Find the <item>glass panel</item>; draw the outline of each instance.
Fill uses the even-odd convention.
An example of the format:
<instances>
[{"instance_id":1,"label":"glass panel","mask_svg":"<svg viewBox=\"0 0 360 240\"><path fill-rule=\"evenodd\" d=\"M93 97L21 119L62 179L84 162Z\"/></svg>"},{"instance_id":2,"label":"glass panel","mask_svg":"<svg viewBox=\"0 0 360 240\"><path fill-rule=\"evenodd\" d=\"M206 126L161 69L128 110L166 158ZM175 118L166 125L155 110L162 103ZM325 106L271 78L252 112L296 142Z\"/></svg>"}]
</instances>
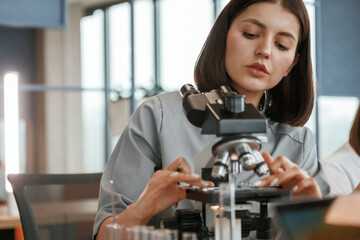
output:
<instances>
[{"instance_id":1,"label":"glass panel","mask_svg":"<svg viewBox=\"0 0 360 240\"><path fill-rule=\"evenodd\" d=\"M212 0L184 0L180 1L170 0L159 0L160 44L161 48L160 53L161 70L160 71L161 85L167 90L179 90L182 85L186 83L194 83L194 66L201 49L211 28L213 21L213 7Z\"/></svg>"},{"instance_id":2,"label":"glass panel","mask_svg":"<svg viewBox=\"0 0 360 240\"><path fill-rule=\"evenodd\" d=\"M302 1L306 4L313 4L314 5L315 4L315 0L304 0Z\"/></svg>"},{"instance_id":3,"label":"glass panel","mask_svg":"<svg viewBox=\"0 0 360 240\"><path fill-rule=\"evenodd\" d=\"M26 120L25 125L22 129L23 134L20 134L20 143L26 143L23 148L20 148L20 156L22 156L22 151L26 151L26 155L27 171L33 172L62 173L87 172L99 172L103 170L105 161L105 113L104 92L70 91L47 91L45 92L31 92L32 96L37 100L36 118Z\"/></svg>"},{"instance_id":4,"label":"glass panel","mask_svg":"<svg viewBox=\"0 0 360 240\"><path fill-rule=\"evenodd\" d=\"M309 119L305 125L307 127L311 130L314 135L316 135L317 134L316 129L316 104L313 109L312 113Z\"/></svg>"},{"instance_id":5,"label":"glass panel","mask_svg":"<svg viewBox=\"0 0 360 240\"><path fill-rule=\"evenodd\" d=\"M359 102L358 98L352 97L319 97L319 139L320 145L319 147L320 159L324 158L328 156L332 153L338 148L342 146L349 138L350 131L356 112Z\"/></svg>"},{"instance_id":6,"label":"glass panel","mask_svg":"<svg viewBox=\"0 0 360 240\"><path fill-rule=\"evenodd\" d=\"M134 5L135 21L135 84L136 88L143 87L149 89L153 88L155 82L154 43L154 6L153 1L145 0L137 0Z\"/></svg>"},{"instance_id":7,"label":"glass panel","mask_svg":"<svg viewBox=\"0 0 360 240\"><path fill-rule=\"evenodd\" d=\"M82 78L82 87L91 88L99 88L104 87L104 44L103 39L104 33L103 26L104 12L101 10L96 10L93 15L82 18L81 23L81 48Z\"/></svg>"},{"instance_id":8,"label":"glass panel","mask_svg":"<svg viewBox=\"0 0 360 240\"><path fill-rule=\"evenodd\" d=\"M5 171L5 143L5 139L4 124L4 120L2 115L0 118L0 171L6 172ZM3 92L1 90L0 92L0 97L3 97L1 93ZM1 179L4 180L5 182L5 179Z\"/></svg>"},{"instance_id":9,"label":"glass panel","mask_svg":"<svg viewBox=\"0 0 360 240\"><path fill-rule=\"evenodd\" d=\"M128 122L128 119L130 115L130 98L123 98L116 101L114 101L108 102L107 106L110 126L109 126L111 137L111 151L115 146L119 138L122 133Z\"/></svg>"},{"instance_id":10,"label":"glass panel","mask_svg":"<svg viewBox=\"0 0 360 240\"><path fill-rule=\"evenodd\" d=\"M219 15L220 13L223 9L230 1L231 0L220 0L220 7L217 9L219 10L218 13Z\"/></svg>"},{"instance_id":11,"label":"glass panel","mask_svg":"<svg viewBox=\"0 0 360 240\"><path fill-rule=\"evenodd\" d=\"M73 105L79 100L81 115L76 115L80 119L73 119L73 121L79 121L79 125L82 130L82 137L81 142L73 144L78 144L79 149L82 149L83 163L83 168L84 172L102 171L105 161L105 99L104 92L88 92L84 91L83 94L79 93L73 93L78 95L79 98L75 99ZM93 15L85 17L81 20L81 40L82 74L82 87L87 88L94 88L100 91L105 86L104 75L104 12L101 10L96 10ZM70 112L68 112L69 116L72 116Z\"/></svg>"},{"instance_id":12,"label":"glass panel","mask_svg":"<svg viewBox=\"0 0 360 240\"><path fill-rule=\"evenodd\" d=\"M119 90L119 96L110 95L110 100L114 102L108 103L111 136L111 149L114 148L118 140L120 134L118 128L114 129L114 115L117 119L117 124L121 124L120 128L122 128L123 124L119 122L124 118L120 111L114 111L118 109L117 105L123 105L122 109L127 107L124 104L117 101L119 97L124 98L130 97L131 93L131 40L130 4L127 1L113 6L109 8L109 28L110 70L110 88ZM123 114L130 115L130 110ZM124 101L130 103L130 101L124 99ZM115 130L116 134L113 134ZM116 108L112 107L115 105Z\"/></svg>"},{"instance_id":13,"label":"glass panel","mask_svg":"<svg viewBox=\"0 0 360 240\"><path fill-rule=\"evenodd\" d=\"M311 47L311 52L312 64L313 72L314 84L315 92L317 87L316 82L316 41L315 20L315 7L313 3L304 1L308 12L310 22L310 26L311 32L310 31ZM314 107L312 114L305 126L306 126L311 129L314 134L316 134L316 108Z\"/></svg>"},{"instance_id":14,"label":"glass panel","mask_svg":"<svg viewBox=\"0 0 360 240\"><path fill-rule=\"evenodd\" d=\"M82 108L83 135L83 145L84 167L84 172L95 172L103 170L104 164L107 159L105 159L105 132L106 128L105 117L105 109L106 105L105 100L105 92L83 92L82 95L83 105L82 103Z\"/></svg>"},{"instance_id":15,"label":"glass panel","mask_svg":"<svg viewBox=\"0 0 360 240\"><path fill-rule=\"evenodd\" d=\"M117 4L109 8L109 35L110 63L110 88L118 89L122 97L126 97L130 96L131 84L131 48L130 25L130 4L126 2L126 3Z\"/></svg>"},{"instance_id":16,"label":"glass panel","mask_svg":"<svg viewBox=\"0 0 360 240\"><path fill-rule=\"evenodd\" d=\"M5 143L4 120L2 116L0 118L0 201L3 202L7 200L7 194L5 184L6 180L5 169ZM3 97L2 93L4 92L0 91L0 97ZM1 113L0 113L1 116L3 114ZM1 104L1 99L0 102Z\"/></svg>"}]
</instances>

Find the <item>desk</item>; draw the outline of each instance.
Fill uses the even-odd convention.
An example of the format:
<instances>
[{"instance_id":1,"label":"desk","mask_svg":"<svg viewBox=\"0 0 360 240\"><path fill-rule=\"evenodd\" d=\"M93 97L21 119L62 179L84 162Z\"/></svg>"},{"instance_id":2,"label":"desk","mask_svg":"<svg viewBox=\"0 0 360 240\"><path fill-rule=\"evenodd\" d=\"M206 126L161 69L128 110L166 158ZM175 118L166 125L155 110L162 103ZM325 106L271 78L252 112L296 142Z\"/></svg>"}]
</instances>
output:
<instances>
[{"instance_id":1,"label":"desk","mask_svg":"<svg viewBox=\"0 0 360 240\"><path fill-rule=\"evenodd\" d=\"M18 213L11 213L11 211L9 209L8 205L3 205L1 206L0 207L0 230L9 229L13 229L19 227L21 227L21 222Z\"/></svg>"},{"instance_id":2,"label":"desk","mask_svg":"<svg viewBox=\"0 0 360 240\"><path fill-rule=\"evenodd\" d=\"M45 228L50 225L65 224L81 224L80 229L81 227L82 232L80 232L77 239L88 239L91 237L93 224L97 211L98 199L94 197L93 199L65 201L63 202L37 202L31 204L31 209L36 219L37 224L40 226L45 226ZM15 239L17 240L24 239L22 231L20 218L15 201L9 201L15 199L9 199L8 204L0 205L0 239Z\"/></svg>"},{"instance_id":3,"label":"desk","mask_svg":"<svg viewBox=\"0 0 360 240\"><path fill-rule=\"evenodd\" d=\"M19 216L5 215L0 215L0 230L9 229L14 229L18 227L21 227L21 223L20 218Z\"/></svg>"},{"instance_id":4,"label":"desk","mask_svg":"<svg viewBox=\"0 0 360 240\"><path fill-rule=\"evenodd\" d=\"M0 207L0 239L24 239L23 236L21 225L21 223L19 215L14 213L12 214L7 205L3 205L1 206Z\"/></svg>"}]
</instances>

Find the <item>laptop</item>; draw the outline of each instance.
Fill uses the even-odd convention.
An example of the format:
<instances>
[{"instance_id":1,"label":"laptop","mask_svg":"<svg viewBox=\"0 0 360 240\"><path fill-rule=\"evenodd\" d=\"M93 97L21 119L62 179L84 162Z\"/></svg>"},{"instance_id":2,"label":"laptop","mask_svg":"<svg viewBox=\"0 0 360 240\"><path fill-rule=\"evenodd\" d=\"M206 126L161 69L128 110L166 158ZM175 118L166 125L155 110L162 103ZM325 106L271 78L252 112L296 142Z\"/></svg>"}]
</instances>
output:
<instances>
[{"instance_id":1,"label":"laptop","mask_svg":"<svg viewBox=\"0 0 360 240\"><path fill-rule=\"evenodd\" d=\"M329 211L337 198L328 198L330 199L318 200L310 200L279 205L275 207L276 214L275 216L280 225L282 232L281 239L286 240L314 240L312 239L320 240L324 239L329 240L335 239L337 240L341 239L352 240L360 240L360 226L349 224L338 224L328 223L327 218ZM355 206L348 205L350 208ZM353 213L357 215L358 211ZM358 219L360 219L360 215L358 215ZM360 202L358 203L360 207Z\"/></svg>"}]
</instances>

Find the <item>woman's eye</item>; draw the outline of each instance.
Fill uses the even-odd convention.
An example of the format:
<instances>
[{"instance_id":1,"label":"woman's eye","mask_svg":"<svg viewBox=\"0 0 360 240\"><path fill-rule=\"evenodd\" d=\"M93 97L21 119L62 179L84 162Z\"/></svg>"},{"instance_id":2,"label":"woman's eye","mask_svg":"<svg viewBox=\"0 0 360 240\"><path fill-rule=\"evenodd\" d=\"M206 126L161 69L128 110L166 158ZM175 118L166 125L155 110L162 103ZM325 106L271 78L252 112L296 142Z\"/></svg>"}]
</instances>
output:
<instances>
[{"instance_id":1,"label":"woman's eye","mask_svg":"<svg viewBox=\"0 0 360 240\"><path fill-rule=\"evenodd\" d=\"M246 32L243 32L243 34L246 38L253 39L257 37L258 37L258 35Z\"/></svg>"},{"instance_id":2,"label":"woman's eye","mask_svg":"<svg viewBox=\"0 0 360 240\"><path fill-rule=\"evenodd\" d=\"M276 43L276 44L280 50L287 51L289 50L289 48L285 46L280 43Z\"/></svg>"}]
</instances>

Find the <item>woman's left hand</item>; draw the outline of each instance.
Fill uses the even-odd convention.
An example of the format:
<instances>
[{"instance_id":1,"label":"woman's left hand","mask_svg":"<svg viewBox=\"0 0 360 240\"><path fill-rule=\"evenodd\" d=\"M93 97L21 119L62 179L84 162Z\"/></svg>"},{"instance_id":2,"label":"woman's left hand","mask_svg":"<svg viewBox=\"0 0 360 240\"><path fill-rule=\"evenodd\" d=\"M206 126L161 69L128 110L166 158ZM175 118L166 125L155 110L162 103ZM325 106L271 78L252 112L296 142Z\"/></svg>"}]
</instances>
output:
<instances>
[{"instance_id":1,"label":"woman's left hand","mask_svg":"<svg viewBox=\"0 0 360 240\"><path fill-rule=\"evenodd\" d=\"M291 190L294 196L306 195L318 198L322 198L321 190L320 189L314 178L310 177L306 171L302 169L297 165L284 156L280 156L275 159L273 159L269 153L265 152L262 155L269 168L271 175L254 183L255 187L274 186L280 186L284 189Z\"/></svg>"}]
</instances>

